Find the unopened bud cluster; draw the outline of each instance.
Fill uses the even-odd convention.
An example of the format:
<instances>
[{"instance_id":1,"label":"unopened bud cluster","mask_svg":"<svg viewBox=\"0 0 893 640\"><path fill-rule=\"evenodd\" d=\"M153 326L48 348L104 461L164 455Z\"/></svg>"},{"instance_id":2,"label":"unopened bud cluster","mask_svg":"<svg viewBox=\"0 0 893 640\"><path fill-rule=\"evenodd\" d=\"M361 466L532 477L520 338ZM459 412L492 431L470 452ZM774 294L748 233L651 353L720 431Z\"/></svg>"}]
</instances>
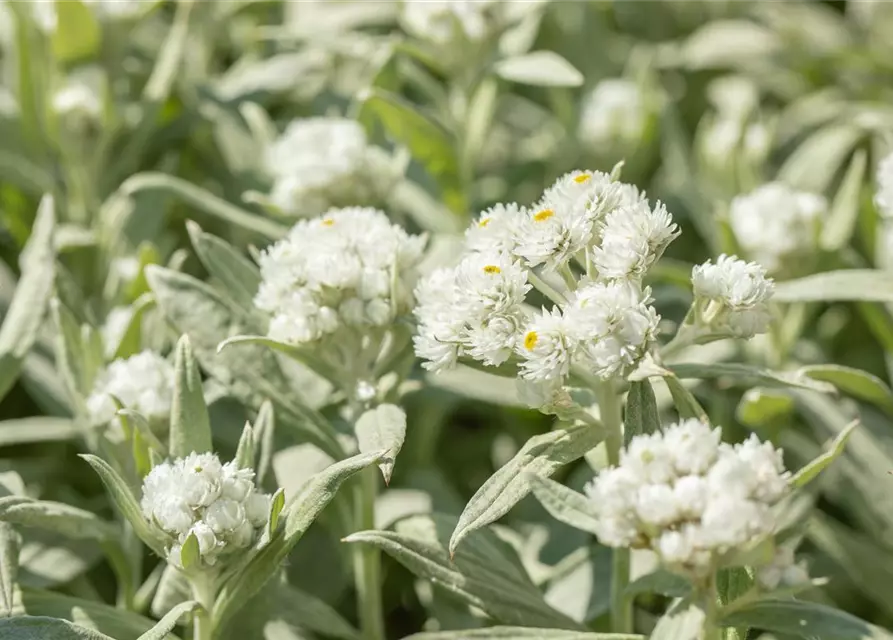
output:
<instances>
[{"instance_id":1,"label":"unopened bud cluster","mask_svg":"<svg viewBox=\"0 0 893 640\"><path fill-rule=\"evenodd\" d=\"M768 443L762 443L753 435L743 443L735 445L720 442L720 431L692 418L670 426L662 433L635 436L622 453L619 465L602 471L587 487L587 493L597 508L597 534L603 545L653 549L667 567L694 575L709 573L720 556L746 548L774 532L776 523L772 508L788 491L788 474L784 469L781 452Z\"/></svg>"},{"instance_id":2,"label":"unopened bud cluster","mask_svg":"<svg viewBox=\"0 0 893 640\"><path fill-rule=\"evenodd\" d=\"M202 568L212 567L225 556L252 546L268 520L271 497L258 491L254 483L254 473L249 469L241 469L233 462L222 464L216 455L209 453L192 453L184 458L154 466L143 482L141 507L145 518L162 532L167 541L166 548L169 562L180 568L182 547L191 534L198 544Z\"/></svg>"},{"instance_id":3,"label":"unopened bud cluster","mask_svg":"<svg viewBox=\"0 0 893 640\"><path fill-rule=\"evenodd\" d=\"M722 337L749 338L766 331L771 318L768 303L774 291L774 281L766 276L766 270L758 264L741 260L734 256L720 255L715 264L710 261L693 269L692 278L695 300L693 309L695 325L709 338Z\"/></svg>"},{"instance_id":4,"label":"unopened bud cluster","mask_svg":"<svg viewBox=\"0 0 893 640\"><path fill-rule=\"evenodd\" d=\"M316 216L331 207L382 205L401 174L393 158L380 148L369 144L361 125L351 119L316 117L293 121L281 136L268 147L265 158L267 171L274 181L269 197L271 202L284 213L295 216Z\"/></svg>"},{"instance_id":5,"label":"unopened bud cluster","mask_svg":"<svg viewBox=\"0 0 893 640\"><path fill-rule=\"evenodd\" d=\"M87 408L92 423L97 425L114 421L117 410L114 397L126 408L134 410L148 419L165 419L169 416L172 400L174 371L172 365L160 355L152 351L143 351L129 358L115 360L98 376L94 384L94 388L87 400Z\"/></svg>"}]
</instances>

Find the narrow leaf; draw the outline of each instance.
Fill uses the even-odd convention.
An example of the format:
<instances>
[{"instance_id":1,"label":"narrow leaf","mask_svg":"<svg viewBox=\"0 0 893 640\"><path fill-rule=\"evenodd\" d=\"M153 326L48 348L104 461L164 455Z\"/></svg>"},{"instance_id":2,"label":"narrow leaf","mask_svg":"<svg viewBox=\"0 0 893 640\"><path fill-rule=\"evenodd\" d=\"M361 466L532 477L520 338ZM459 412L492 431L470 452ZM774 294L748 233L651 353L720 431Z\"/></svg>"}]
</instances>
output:
<instances>
[{"instance_id":1,"label":"narrow leaf","mask_svg":"<svg viewBox=\"0 0 893 640\"><path fill-rule=\"evenodd\" d=\"M693 604L688 597L675 602L658 621L651 635L649 640L697 640L701 635L705 615L702 609Z\"/></svg>"},{"instance_id":2,"label":"narrow leaf","mask_svg":"<svg viewBox=\"0 0 893 640\"><path fill-rule=\"evenodd\" d=\"M0 446L7 446L47 442L60 442L73 439L81 435L81 430L72 419L41 416L0 421Z\"/></svg>"},{"instance_id":3,"label":"narrow leaf","mask_svg":"<svg viewBox=\"0 0 893 640\"><path fill-rule=\"evenodd\" d=\"M272 497L268 522L268 531L271 538L275 534L278 527L280 515L285 505L285 496L284 489L280 488L276 492Z\"/></svg>"},{"instance_id":4,"label":"narrow leaf","mask_svg":"<svg viewBox=\"0 0 893 640\"><path fill-rule=\"evenodd\" d=\"M463 538L473 531L493 522L501 517L530 492L529 473L547 477L562 466L579 458L599 444L604 439L601 430L588 425L560 429L531 438L511 460L493 474L475 494L463 510L449 544L450 554L454 553Z\"/></svg>"},{"instance_id":5,"label":"narrow leaf","mask_svg":"<svg viewBox=\"0 0 893 640\"><path fill-rule=\"evenodd\" d=\"M256 457L256 478L258 483L262 483L271 467L274 450L275 415L272 403L268 401L264 401L259 410L254 425Z\"/></svg>"},{"instance_id":6,"label":"narrow leaf","mask_svg":"<svg viewBox=\"0 0 893 640\"><path fill-rule=\"evenodd\" d=\"M627 398L626 411L624 423L624 439L627 445L634 436L642 434L650 434L660 431L660 421L654 392L649 380L631 382Z\"/></svg>"},{"instance_id":7,"label":"narrow leaf","mask_svg":"<svg viewBox=\"0 0 893 640\"><path fill-rule=\"evenodd\" d=\"M140 636L137 640L165 640L183 616L192 612L200 605L194 601L188 601L177 605L172 609L151 629Z\"/></svg>"},{"instance_id":8,"label":"narrow leaf","mask_svg":"<svg viewBox=\"0 0 893 640\"><path fill-rule=\"evenodd\" d=\"M861 189L865 174L867 162L867 155L865 150L859 149L854 155L834 199L829 216L823 226L819 244L825 251L834 252L848 244L853 235L858 217Z\"/></svg>"},{"instance_id":9,"label":"narrow leaf","mask_svg":"<svg viewBox=\"0 0 893 640\"><path fill-rule=\"evenodd\" d=\"M67 537L78 539L91 539L102 541L117 539L121 534L117 526L100 518L91 512L59 502L37 500L21 496L0 497L0 521L21 525L41 528L57 532Z\"/></svg>"},{"instance_id":10,"label":"narrow leaf","mask_svg":"<svg viewBox=\"0 0 893 640\"><path fill-rule=\"evenodd\" d=\"M0 618L7 618L23 613L20 589L17 582L21 544L21 538L11 525L4 523L0 523Z\"/></svg>"},{"instance_id":11,"label":"narrow leaf","mask_svg":"<svg viewBox=\"0 0 893 640\"><path fill-rule=\"evenodd\" d=\"M201 377L188 336L183 335L176 346L175 369L175 380L171 408L170 431L170 453L173 458L182 458L193 452L200 453L208 452L212 449L210 420L203 393Z\"/></svg>"},{"instance_id":12,"label":"narrow leaf","mask_svg":"<svg viewBox=\"0 0 893 640\"><path fill-rule=\"evenodd\" d=\"M817 380L798 371L775 371L741 363L712 363L708 364L692 363L667 365L669 369L680 379L694 378L701 379L711 379L726 378L741 384L752 385L759 385L771 388L775 387L807 389L827 393L834 391L833 385Z\"/></svg>"},{"instance_id":13,"label":"narrow leaf","mask_svg":"<svg viewBox=\"0 0 893 640\"><path fill-rule=\"evenodd\" d=\"M662 376L672 397L675 406L681 419L686 419L695 418L706 422L710 422L706 412L691 392L684 386L679 378L673 374Z\"/></svg>"},{"instance_id":14,"label":"narrow leaf","mask_svg":"<svg viewBox=\"0 0 893 640\"><path fill-rule=\"evenodd\" d=\"M200 555L200 550L197 538L193 532L188 535L181 548L180 555L180 563L184 570L188 571L199 561Z\"/></svg>"},{"instance_id":15,"label":"narrow leaf","mask_svg":"<svg viewBox=\"0 0 893 640\"><path fill-rule=\"evenodd\" d=\"M645 637L640 635L573 631L558 629L500 626L477 629L466 629L449 631L423 632L408 636L403 640L471 640L475 639L490 640L521 640L527 638L534 640L641 640Z\"/></svg>"},{"instance_id":16,"label":"narrow leaf","mask_svg":"<svg viewBox=\"0 0 893 640\"><path fill-rule=\"evenodd\" d=\"M686 578L674 573L661 569L640 577L628 585L625 591L628 597L644 593L658 594L670 597L685 597L692 591L692 586Z\"/></svg>"},{"instance_id":17,"label":"narrow leaf","mask_svg":"<svg viewBox=\"0 0 893 640\"><path fill-rule=\"evenodd\" d=\"M7 638L21 640L116 640L97 631L60 619L44 617L25 616L5 619L0 619L0 638Z\"/></svg>"},{"instance_id":18,"label":"narrow leaf","mask_svg":"<svg viewBox=\"0 0 893 640\"><path fill-rule=\"evenodd\" d=\"M241 435L234 460L238 468L245 469L254 469L255 445L255 437L254 430L249 422L246 422Z\"/></svg>"},{"instance_id":19,"label":"narrow leaf","mask_svg":"<svg viewBox=\"0 0 893 640\"><path fill-rule=\"evenodd\" d=\"M543 506L554 518L568 525L594 535L598 534L598 523L596 513L597 505L593 504L587 497L550 479L533 474L528 474L528 481L534 494Z\"/></svg>"},{"instance_id":20,"label":"narrow leaf","mask_svg":"<svg viewBox=\"0 0 893 640\"><path fill-rule=\"evenodd\" d=\"M301 628L329 637L345 640L359 640L361 636L359 632L328 604L311 593L287 585L283 585L276 590L273 611L278 618Z\"/></svg>"},{"instance_id":21,"label":"narrow leaf","mask_svg":"<svg viewBox=\"0 0 893 640\"><path fill-rule=\"evenodd\" d=\"M847 440L854 430L859 424L859 420L854 420L843 429L833 441L827 451L810 462L796 473L790 480L791 486L797 488L803 487L814 479L837 458L843 453Z\"/></svg>"},{"instance_id":22,"label":"narrow leaf","mask_svg":"<svg viewBox=\"0 0 893 640\"><path fill-rule=\"evenodd\" d=\"M573 65L560 55L551 51L536 51L501 60L494 67L496 74L506 80L528 85L552 87L576 87L582 85L584 81L584 77Z\"/></svg>"},{"instance_id":23,"label":"narrow leaf","mask_svg":"<svg viewBox=\"0 0 893 640\"><path fill-rule=\"evenodd\" d=\"M773 300L781 302L875 301L880 302L893 302L893 273L885 271L865 269L848 269L850 270L830 271L783 282L777 284Z\"/></svg>"},{"instance_id":24,"label":"narrow leaf","mask_svg":"<svg viewBox=\"0 0 893 640\"><path fill-rule=\"evenodd\" d=\"M870 373L861 370L839 365L828 364L803 367L800 371L810 378L830 383L845 393L864 401L871 402L887 412L893 415L893 392L884 381Z\"/></svg>"},{"instance_id":25,"label":"narrow leaf","mask_svg":"<svg viewBox=\"0 0 893 640\"><path fill-rule=\"evenodd\" d=\"M225 293L247 313L254 309L253 300L260 284L261 279L258 267L240 253L231 245L220 238L204 232L199 225L191 221L187 221L187 229L197 255L210 274L220 282Z\"/></svg>"},{"instance_id":26,"label":"narrow leaf","mask_svg":"<svg viewBox=\"0 0 893 640\"><path fill-rule=\"evenodd\" d=\"M402 408L392 404L382 404L363 413L357 421L355 428L360 452L367 453L384 450L386 453L379 465L386 484L390 482L396 457L402 447L406 431L406 415Z\"/></svg>"},{"instance_id":27,"label":"narrow leaf","mask_svg":"<svg viewBox=\"0 0 893 640\"><path fill-rule=\"evenodd\" d=\"M825 638L837 640L862 640L866 639L889 640L893 635L846 612L817 603L792 600L781 600L765 599L735 608L720 619L720 624L725 626L758 628L770 632L813 638Z\"/></svg>"}]
</instances>

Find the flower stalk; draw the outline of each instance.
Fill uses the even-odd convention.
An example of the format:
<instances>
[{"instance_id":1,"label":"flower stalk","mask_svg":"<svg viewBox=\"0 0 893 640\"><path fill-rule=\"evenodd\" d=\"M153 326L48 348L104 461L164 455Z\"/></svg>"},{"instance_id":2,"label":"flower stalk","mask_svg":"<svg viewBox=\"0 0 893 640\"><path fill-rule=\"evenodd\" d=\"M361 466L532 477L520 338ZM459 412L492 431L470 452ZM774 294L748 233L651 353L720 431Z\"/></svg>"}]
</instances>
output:
<instances>
[{"instance_id":1,"label":"flower stalk","mask_svg":"<svg viewBox=\"0 0 893 640\"><path fill-rule=\"evenodd\" d=\"M369 545L356 545L354 551L354 567L358 604L358 611L362 636L366 640L384 640L385 636L381 592L381 555L378 549ZM378 488L378 468L372 467L361 472L355 498L355 530L360 531L375 529L374 514L374 506Z\"/></svg>"}]
</instances>

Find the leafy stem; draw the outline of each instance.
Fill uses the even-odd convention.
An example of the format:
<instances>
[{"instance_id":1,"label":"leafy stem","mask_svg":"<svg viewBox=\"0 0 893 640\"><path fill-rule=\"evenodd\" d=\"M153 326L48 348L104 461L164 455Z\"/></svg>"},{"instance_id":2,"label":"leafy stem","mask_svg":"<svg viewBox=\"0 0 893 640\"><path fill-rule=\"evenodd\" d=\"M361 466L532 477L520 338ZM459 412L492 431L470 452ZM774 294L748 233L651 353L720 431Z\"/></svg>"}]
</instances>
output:
<instances>
[{"instance_id":1,"label":"leafy stem","mask_svg":"<svg viewBox=\"0 0 893 640\"><path fill-rule=\"evenodd\" d=\"M369 545L356 545L354 551L354 566L360 624L363 638L367 640L383 640L385 636L381 596L381 552L376 548ZM356 490L355 511L355 530L360 531L375 529L374 514L374 507L378 486L378 468L370 467L360 472L359 485Z\"/></svg>"}]
</instances>

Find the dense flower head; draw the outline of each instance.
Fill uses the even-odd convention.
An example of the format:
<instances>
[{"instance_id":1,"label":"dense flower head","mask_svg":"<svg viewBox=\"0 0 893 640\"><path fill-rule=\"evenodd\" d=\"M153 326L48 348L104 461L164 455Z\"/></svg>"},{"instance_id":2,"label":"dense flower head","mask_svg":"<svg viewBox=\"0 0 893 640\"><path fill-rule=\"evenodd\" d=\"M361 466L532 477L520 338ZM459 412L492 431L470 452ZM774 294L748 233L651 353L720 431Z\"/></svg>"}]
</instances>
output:
<instances>
[{"instance_id":1,"label":"dense flower head","mask_svg":"<svg viewBox=\"0 0 893 640\"><path fill-rule=\"evenodd\" d=\"M143 351L131 357L112 361L105 370L98 375L92 392L87 400L87 409L94 424L106 423L115 420L116 408L114 397L125 407L136 411L149 419L167 418L170 413L173 390L174 371L172 365L158 353L151 351Z\"/></svg>"},{"instance_id":2,"label":"dense flower head","mask_svg":"<svg viewBox=\"0 0 893 640\"><path fill-rule=\"evenodd\" d=\"M876 176L877 186L877 191L875 197L875 202L879 213L884 217L889 218L893 218L893 152L880 161L878 167Z\"/></svg>"},{"instance_id":3,"label":"dense flower head","mask_svg":"<svg viewBox=\"0 0 893 640\"><path fill-rule=\"evenodd\" d=\"M309 216L319 214L331 207L381 204L396 183L398 176L393 160L380 148L369 145L364 131L357 121L342 118L314 117L292 121L281 136L268 147L265 157L266 169L274 181L270 197L271 202L284 212L292 215Z\"/></svg>"},{"instance_id":4,"label":"dense flower head","mask_svg":"<svg viewBox=\"0 0 893 640\"><path fill-rule=\"evenodd\" d=\"M758 568L756 572L756 580L761 587L768 590L773 590L779 587L801 585L810 582L809 573L805 561L796 562L795 555L797 539L789 539L776 547L773 559L769 564Z\"/></svg>"},{"instance_id":5,"label":"dense flower head","mask_svg":"<svg viewBox=\"0 0 893 640\"><path fill-rule=\"evenodd\" d=\"M593 262L601 278L612 279L629 279L640 280L651 266L659 259L670 242L679 235L678 225L674 224L670 215L663 204L659 203L652 209L647 201L637 200L631 204L616 209L610 212L600 224L601 243L594 250Z\"/></svg>"},{"instance_id":6,"label":"dense flower head","mask_svg":"<svg viewBox=\"0 0 893 640\"><path fill-rule=\"evenodd\" d=\"M162 532L167 541L166 548L169 562L181 567L180 557L182 546L190 535L194 535L198 543L203 568L213 566L223 557L253 545L267 522L270 509L270 496L262 493L255 487L253 470L240 468L233 462L222 464L217 456L211 453L193 453L183 458L156 465L144 479L141 506L144 516Z\"/></svg>"},{"instance_id":7,"label":"dense flower head","mask_svg":"<svg viewBox=\"0 0 893 640\"><path fill-rule=\"evenodd\" d=\"M376 209L355 207L331 210L322 216L298 222L287 236L264 251L259 259L262 281L255 299L256 307L272 315L268 334L276 340L297 345L310 343L334 335L343 330L363 330L385 327L412 308L412 291L416 278L416 268L422 254L425 238L407 234L400 226L392 224L384 213Z\"/></svg>"},{"instance_id":8,"label":"dense flower head","mask_svg":"<svg viewBox=\"0 0 893 640\"><path fill-rule=\"evenodd\" d=\"M406 30L417 37L439 44L445 44L454 40L457 34L468 40L477 41L485 39L493 30L496 25L496 12L500 9L498 0L404 0L402 4L401 22Z\"/></svg>"},{"instance_id":9,"label":"dense flower head","mask_svg":"<svg viewBox=\"0 0 893 640\"><path fill-rule=\"evenodd\" d=\"M795 268L798 256L811 255L815 252L820 225L827 212L827 201L821 196L806 192L797 191L780 182L775 182L761 186L749 194L738 196L732 201L729 213L729 220L737 242L747 256L763 265L772 274L787 268Z\"/></svg>"},{"instance_id":10,"label":"dense flower head","mask_svg":"<svg viewBox=\"0 0 893 640\"><path fill-rule=\"evenodd\" d=\"M774 291L774 281L766 276L766 270L757 263L749 262L724 254L719 256L715 264L709 261L693 268L692 276L697 320L704 328L715 334L747 338L766 331L770 321L768 302Z\"/></svg>"},{"instance_id":11,"label":"dense flower head","mask_svg":"<svg viewBox=\"0 0 893 640\"><path fill-rule=\"evenodd\" d=\"M460 357L467 356L491 366L502 364L512 353L526 316L523 306L524 299L531 286L527 281L527 274L518 261L505 252L469 253L456 267L437 270L421 281L416 290L417 305L415 312L418 323L418 334L414 340L417 355L424 360L423 367L435 371L445 369L455 364Z\"/></svg>"},{"instance_id":12,"label":"dense flower head","mask_svg":"<svg viewBox=\"0 0 893 640\"><path fill-rule=\"evenodd\" d=\"M468 250L475 252L500 252L513 253L515 249L516 229L522 220L530 216L527 208L514 203L503 204L499 203L481 212L476 220L470 225L465 234L465 244Z\"/></svg>"},{"instance_id":13,"label":"dense flower head","mask_svg":"<svg viewBox=\"0 0 893 640\"><path fill-rule=\"evenodd\" d=\"M584 100L579 127L579 134L582 141L597 150L607 145L638 142L644 131L648 114L648 110L645 97L639 84L632 80L620 78L610 78L600 81Z\"/></svg>"},{"instance_id":14,"label":"dense flower head","mask_svg":"<svg viewBox=\"0 0 893 640\"><path fill-rule=\"evenodd\" d=\"M788 491L789 474L785 471L780 451L753 435L743 443L732 445L720 442L720 430L692 418L669 426L663 432L636 436L622 452L619 465L602 471L586 488L597 509L597 533L602 544L614 547L650 548L671 568L697 574L710 570L712 561L719 555L746 547L775 532L776 524L772 508Z\"/></svg>"}]
</instances>

